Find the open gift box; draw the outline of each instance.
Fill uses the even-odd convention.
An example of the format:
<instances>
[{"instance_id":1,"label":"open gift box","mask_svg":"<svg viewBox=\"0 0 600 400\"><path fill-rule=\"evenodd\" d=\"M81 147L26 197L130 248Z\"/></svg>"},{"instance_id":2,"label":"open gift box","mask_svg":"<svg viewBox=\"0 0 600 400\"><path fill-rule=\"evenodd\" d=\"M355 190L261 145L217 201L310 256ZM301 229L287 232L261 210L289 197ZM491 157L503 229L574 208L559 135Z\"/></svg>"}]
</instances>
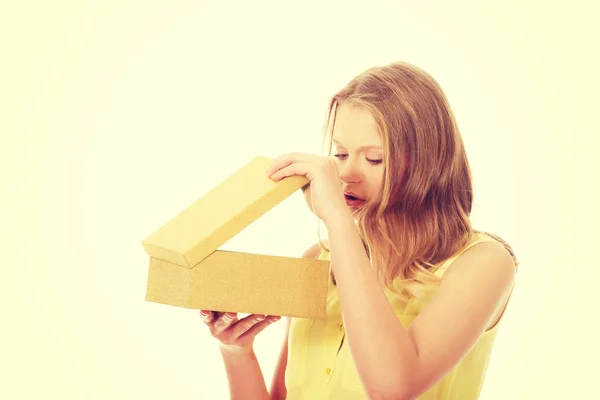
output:
<instances>
[{"instance_id":1,"label":"open gift box","mask_svg":"<svg viewBox=\"0 0 600 400\"><path fill-rule=\"evenodd\" d=\"M325 314L330 262L325 260L273 256L217 249L249 225L310 181L305 176L291 176L274 183L265 173L274 160L264 157L256 157L141 242L150 259L146 295L147 301L187 308L308 318L323 318Z\"/></svg>"}]
</instances>

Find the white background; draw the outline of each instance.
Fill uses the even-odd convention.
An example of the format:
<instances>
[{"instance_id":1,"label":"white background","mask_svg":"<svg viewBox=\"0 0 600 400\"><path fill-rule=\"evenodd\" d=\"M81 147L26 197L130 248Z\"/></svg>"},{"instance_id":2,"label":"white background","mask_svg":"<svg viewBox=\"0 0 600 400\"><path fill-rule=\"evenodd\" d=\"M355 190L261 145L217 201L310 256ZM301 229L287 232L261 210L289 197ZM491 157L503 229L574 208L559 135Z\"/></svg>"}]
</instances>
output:
<instances>
[{"instance_id":1,"label":"white background","mask_svg":"<svg viewBox=\"0 0 600 400\"><path fill-rule=\"evenodd\" d=\"M2 323L0 397L8 399L228 399L226 378L216 341L209 336L196 311L144 302L148 259L139 242L256 155L273 157L292 151L318 153L328 98L363 69L402 59L426 70L443 86L459 123L474 176L475 202L472 218L475 228L499 234L512 245L521 261L517 287L499 333L481 399L590 398L597 368L597 257L592 257L597 235L597 165L596 161L598 88L597 30L591 7L578 0L557 7L546 2L365 2L185 1L155 2L139 1L4 3L0 8L0 88L2 203ZM227 249L296 257L317 240L317 223L298 192L225 245ZM284 330L281 321L259 335L255 347L265 378L270 383Z\"/></svg>"}]
</instances>

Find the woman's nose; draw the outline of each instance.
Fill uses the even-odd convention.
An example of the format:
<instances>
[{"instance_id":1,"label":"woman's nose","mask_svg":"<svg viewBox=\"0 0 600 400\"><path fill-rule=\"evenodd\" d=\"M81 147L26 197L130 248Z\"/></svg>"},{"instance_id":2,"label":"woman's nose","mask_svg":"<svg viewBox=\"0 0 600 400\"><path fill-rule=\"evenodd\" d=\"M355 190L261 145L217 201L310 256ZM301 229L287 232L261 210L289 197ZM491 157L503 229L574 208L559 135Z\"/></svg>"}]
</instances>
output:
<instances>
[{"instance_id":1,"label":"woman's nose","mask_svg":"<svg viewBox=\"0 0 600 400\"><path fill-rule=\"evenodd\" d=\"M339 164L340 178L344 183L355 182L360 181L360 173L358 165L354 162L348 159L344 160Z\"/></svg>"}]
</instances>

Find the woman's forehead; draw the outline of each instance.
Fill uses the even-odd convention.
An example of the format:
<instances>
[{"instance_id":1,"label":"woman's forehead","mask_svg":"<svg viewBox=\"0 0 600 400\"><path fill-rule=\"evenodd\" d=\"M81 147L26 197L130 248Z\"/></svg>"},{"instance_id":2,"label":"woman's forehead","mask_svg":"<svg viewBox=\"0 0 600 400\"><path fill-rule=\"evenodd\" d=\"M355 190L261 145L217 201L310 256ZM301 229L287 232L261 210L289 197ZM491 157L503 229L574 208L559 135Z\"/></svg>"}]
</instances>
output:
<instances>
[{"instance_id":1,"label":"woman's forehead","mask_svg":"<svg viewBox=\"0 0 600 400\"><path fill-rule=\"evenodd\" d=\"M376 120L367 109L360 107L352 107L342 104L337 110L335 120L332 141L338 145L347 148L369 148L373 150L381 149L382 143Z\"/></svg>"}]
</instances>

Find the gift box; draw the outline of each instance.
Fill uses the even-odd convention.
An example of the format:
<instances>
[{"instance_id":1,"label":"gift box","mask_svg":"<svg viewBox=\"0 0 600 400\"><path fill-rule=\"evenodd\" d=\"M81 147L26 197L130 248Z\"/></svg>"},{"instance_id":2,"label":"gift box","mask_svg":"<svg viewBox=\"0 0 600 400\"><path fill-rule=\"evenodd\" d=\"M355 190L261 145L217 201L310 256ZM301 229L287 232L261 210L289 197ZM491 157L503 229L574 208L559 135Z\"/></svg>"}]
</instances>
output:
<instances>
[{"instance_id":1,"label":"gift box","mask_svg":"<svg viewBox=\"0 0 600 400\"><path fill-rule=\"evenodd\" d=\"M249 162L142 241L142 245L150 260L147 280L146 301L193 309L289 316L307 318L320 318L325 316L326 302L329 274L329 261L304 258L287 257L218 250L223 244L309 182L305 176L289 176L275 183L266 176L266 169L275 161L266 157L256 157Z\"/></svg>"}]
</instances>

